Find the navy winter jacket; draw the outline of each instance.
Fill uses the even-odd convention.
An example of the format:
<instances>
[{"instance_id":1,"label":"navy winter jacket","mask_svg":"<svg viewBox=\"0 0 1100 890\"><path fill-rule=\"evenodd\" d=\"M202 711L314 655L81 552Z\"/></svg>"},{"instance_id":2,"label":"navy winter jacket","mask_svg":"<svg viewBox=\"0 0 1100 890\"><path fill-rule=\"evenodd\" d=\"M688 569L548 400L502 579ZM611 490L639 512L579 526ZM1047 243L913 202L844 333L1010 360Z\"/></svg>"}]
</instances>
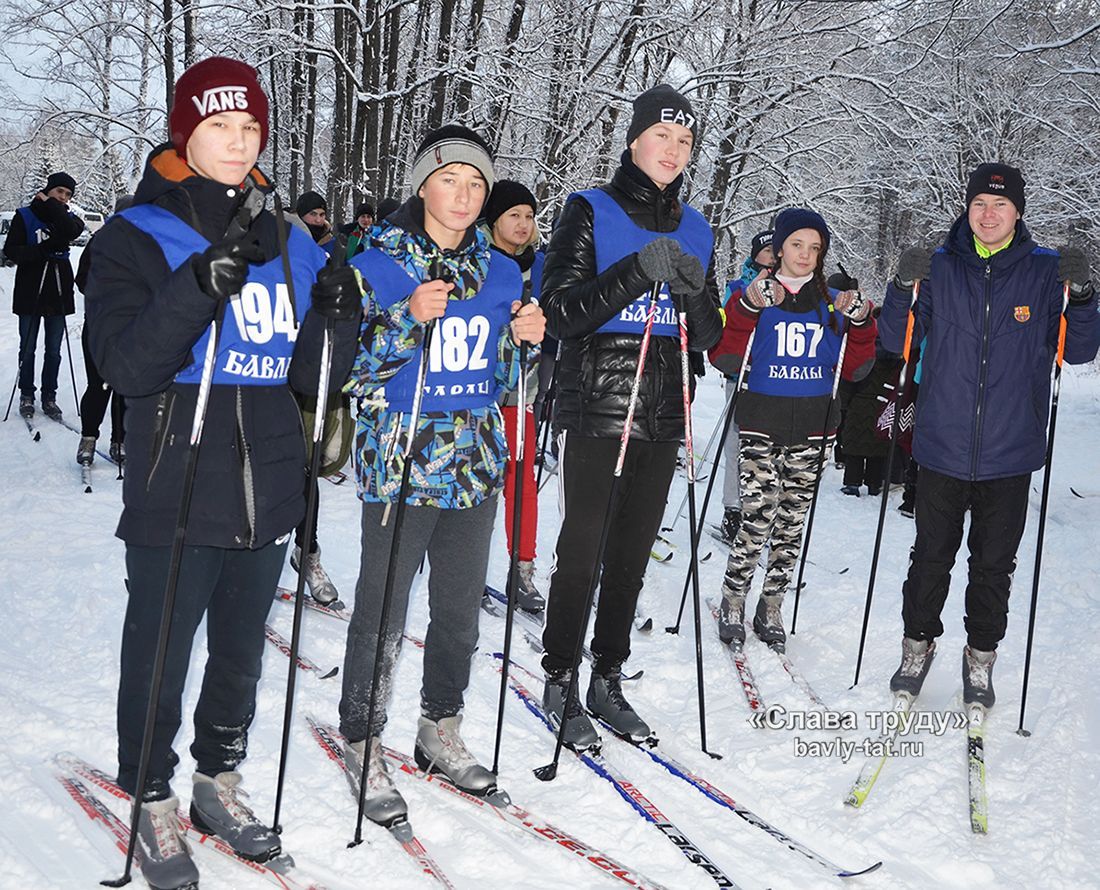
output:
<instances>
[{"instance_id":1,"label":"navy winter jacket","mask_svg":"<svg viewBox=\"0 0 1100 890\"><path fill-rule=\"evenodd\" d=\"M1021 220L1011 245L986 260L978 256L965 214L953 226L943 246L933 256L929 279L921 282L915 313L914 344L926 337L914 435L913 456L919 465L955 478L978 481L1031 473L1044 465L1052 362L1056 355L1063 289L1058 277L1058 252L1037 246ZM1100 341L1100 318L1094 296L1086 303L1068 308L1064 362L1083 364L1095 358ZM887 351L902 352L910 294L890 284L879 321L880 342Z\"/></svg>"}]
</instances>

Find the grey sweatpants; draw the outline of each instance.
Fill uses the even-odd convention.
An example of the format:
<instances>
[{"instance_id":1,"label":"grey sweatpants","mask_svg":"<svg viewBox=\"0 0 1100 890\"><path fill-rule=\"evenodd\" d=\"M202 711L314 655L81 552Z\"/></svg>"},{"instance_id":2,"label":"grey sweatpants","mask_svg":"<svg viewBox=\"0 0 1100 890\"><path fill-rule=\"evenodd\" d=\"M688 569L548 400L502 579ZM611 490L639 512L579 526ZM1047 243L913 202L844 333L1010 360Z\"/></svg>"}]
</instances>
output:
<instances>
[{"instance_id":1,"label":"grey sweatpants","mask_svg":"<svg viewBox=\"0 0 1100 890\"><path fill-rule=\"evenodd\" d=\"M383 655L372 735L380 735L385 725L394 671L405 627L410 589L425 553L430 564L428 584L430 619L426 635L420 712L434 721L458 714L463 706L463 694L468 684L471 660L478 640L478 620L498 499L494 496L470 509L444 509L412 506L406 507L389 619L383 638ZM348 632L343 675L342 697L339 708L341 733L352 742L368 737L368 709L385 584L396 510L392 511L387 526L380 525L385 505L365 502L362 509L362 549L355 605Z\"/></svg>"},{"instance_id":2,"label":"grey sweatpants","mask_svg":"<svg viewBox=\"0 0 1100 890\"><path fill-rule=\"evenodd\" d=\"M723 449L725 467L724 471L722 500L724 509L741 509L741 499L739 458L740 442L739 429L736 421L731 421L729 431ZM726 381L725 388L727 404L736 388L736 379Z\"/></svg>"}]
</instances>

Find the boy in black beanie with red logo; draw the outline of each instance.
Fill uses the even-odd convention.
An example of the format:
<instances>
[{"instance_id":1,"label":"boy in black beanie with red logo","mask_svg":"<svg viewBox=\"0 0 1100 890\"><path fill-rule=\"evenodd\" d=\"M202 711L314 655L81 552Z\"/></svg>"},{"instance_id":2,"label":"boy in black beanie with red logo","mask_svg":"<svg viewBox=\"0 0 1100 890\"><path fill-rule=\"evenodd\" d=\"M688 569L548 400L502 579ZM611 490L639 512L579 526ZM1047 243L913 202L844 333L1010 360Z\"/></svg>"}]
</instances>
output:
<instances>
[{"instance_id":1,"label":"boy in black beanie with red logo","mask_svg":"<svg viewBox=\"0 0 1100 890\"><path fill-rule=\"evenodd\" d=\"M1022 219L1025 208L1024 178L1018 169L998 162L978 166L968 179L965 209L936 253L912 247L902 253L879 320L882 347L895 354L903 351L908 313L919 281L912 344L923 342L921 377L912 454L920 469L916 497L916 536L903 593L903 662L890 681L894 694L912 699L918 696L944 629L940 619L967 512L971 514L968 547L970 551L962 671L964 703L982 710L995 704L992 674L997 646L1006 633L1011 582L1026 518L1031 474L1045 464L1051 366L1058 351L1060 324L1065 324L1064 360L1072 365L1092 361L1100 344L1100 324L1088 260L1080 249L1068 247L1055 251L1036 245ZM1063 287L1068 285L1069 300L1063 312Z\"/></svg>"}]
</instances>

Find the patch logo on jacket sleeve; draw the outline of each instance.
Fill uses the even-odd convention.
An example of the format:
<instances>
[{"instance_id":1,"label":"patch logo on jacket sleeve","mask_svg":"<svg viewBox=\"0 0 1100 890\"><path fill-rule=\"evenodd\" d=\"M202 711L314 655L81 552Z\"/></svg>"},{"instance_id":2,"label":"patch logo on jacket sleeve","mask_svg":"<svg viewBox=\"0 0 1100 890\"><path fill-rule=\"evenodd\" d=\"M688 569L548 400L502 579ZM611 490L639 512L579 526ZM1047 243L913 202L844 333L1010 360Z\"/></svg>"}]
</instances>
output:
<instances>
[{"instance_id":1,"label":"patch logo on jacket sleeve","mask_svg":"<svg viewBox=\"0 0 1100 890\"><path fill-rule=\"evenodd\" d=\"M1024 323L1028 321L1030 317L1030 306L1016 306L1014 309L1014 316L1017 321L1021 323Z\"/></svg>"}]
</instances>

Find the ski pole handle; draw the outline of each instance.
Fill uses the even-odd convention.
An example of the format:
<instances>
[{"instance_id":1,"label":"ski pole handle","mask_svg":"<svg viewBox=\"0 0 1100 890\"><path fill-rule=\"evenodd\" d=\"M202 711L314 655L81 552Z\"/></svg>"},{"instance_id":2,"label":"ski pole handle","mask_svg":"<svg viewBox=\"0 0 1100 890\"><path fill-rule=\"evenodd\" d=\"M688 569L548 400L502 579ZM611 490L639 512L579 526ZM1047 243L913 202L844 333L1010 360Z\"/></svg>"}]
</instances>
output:
<instances>
[{"instance_id":1,"label":"ski pole handle","mask_svg":"<svg viewBox=\"0 0 1100 890\"><path fill-rule=\"evenodd\" d=\"M1061 367L1063 362L1067 329L1067 320L1065 312L1069 302L1070 288L1070 283L1066 280L1063 284L1063 304L1059 324L1059 331L1057 344L1056 361L1057 366Z\"/></svg>"}]
</instances>

